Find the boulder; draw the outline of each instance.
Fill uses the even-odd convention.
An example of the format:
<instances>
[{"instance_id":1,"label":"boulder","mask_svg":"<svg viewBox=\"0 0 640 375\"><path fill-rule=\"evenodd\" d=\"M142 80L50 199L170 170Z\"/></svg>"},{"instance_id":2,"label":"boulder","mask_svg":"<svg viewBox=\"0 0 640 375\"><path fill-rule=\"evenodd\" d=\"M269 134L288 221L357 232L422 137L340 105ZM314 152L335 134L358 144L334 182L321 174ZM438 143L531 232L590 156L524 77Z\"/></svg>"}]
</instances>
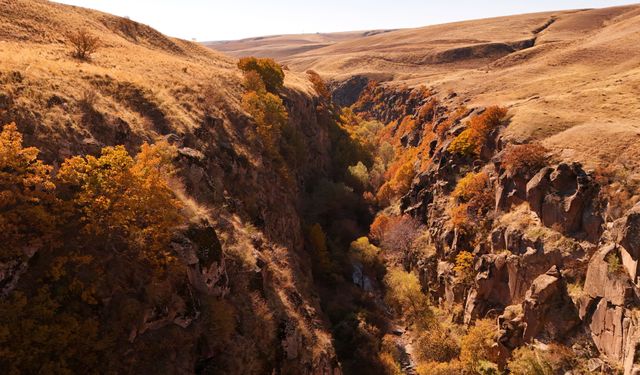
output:
<instances>
[{"instance_id":1,"label":"boulder","mask_svg":"<svg viewBox=\"0 0 640 375\"><path fill-rule=\"evenodd\" d=\"M172 248L178 255L183 262L188 266L187 273L190 284L198 291L213 296L224 297L229 291L229 282L227 274L226 267L221 245L214 229L206 220L201 222L192 224L183 232L174 237L171 244Z\"/></svg>"},{"instance_id":2,"label":"boulder","mask_svg":"<svg viewBox=\"0 0 640 375\"><path fill-rule=\"evenodd\" d=\"M620 252L623 263L632 281L637 285L640 268L640 205L637 205L627 212L625 216L614 223L612 237L620 246Z\"/></svg>"},{"instance_id":3,"label":"boulder","mask_svg":"<svg viewBox=\"0 0 640 375\"><path fill-rule=\"evenodd\" d=\"M592 242L596 242L600 235L603 220L597 208L596 198L598 191L598 187L593 178L584 171L579 163L567 164L563 163L554 168L547 167L538 172L526 185L526 198L532 210L536 212L545 226L555 228L564 234L583 237Z\"/></svg>"},{"instance_id":4,"label":"boulder","mask_svg":"<svg viewBox=\"0 0 640 375\"><path fill-rule=\"evenodd\" d=\"M576 308L567 292L566 285L558 269L554 266L546 273L536 278L528 291L523 304L523 320L526 325L522 338L527 342L535 338L542 337L556 341L564 341L575 328L579 326L580 322Z\"/></svg>"},{"instance_id":5,"label":"boulder","mask_svg":"<svg viewBox=\"0 0 640 375\"><path fill-rule=\"evenodd\" d=\"M627 250L614 243L609 243L600 248L592 258L589 264L585 281L583 302L581 300L580 316L588 327L592 338L599 352L613 362L624 365L624 374L631 374L638 371L636 363L638 359L636 353L640 343L640 318L638 312L640 306L639 291L629 276L626 269L620 265L620 258Z\"/></svg>"},{"instance_id":6,"label":"boulder","mask_svg":"<svg viewBox=\"0 0 640 375\"><path fill-rule=\"evenodd\" d=\"M495 199L496 203L496 210L508 211L512 207L526 201L527 195L527 183L530 177L530 175L512 174L505 171L498 178L495 191L496 195Z\"/></svg>"},{"instance_id":7,"label":"boulder","mask_svg":"<svg viewBox=\"0 0 640 375\"><path fill-rule=\"evenodd\" d=\"M640 258L640 205L637 205L632 208L620 222L621 229L618 233L618 243L625 248L634 259Z\"/></svg>"}]
</instances>

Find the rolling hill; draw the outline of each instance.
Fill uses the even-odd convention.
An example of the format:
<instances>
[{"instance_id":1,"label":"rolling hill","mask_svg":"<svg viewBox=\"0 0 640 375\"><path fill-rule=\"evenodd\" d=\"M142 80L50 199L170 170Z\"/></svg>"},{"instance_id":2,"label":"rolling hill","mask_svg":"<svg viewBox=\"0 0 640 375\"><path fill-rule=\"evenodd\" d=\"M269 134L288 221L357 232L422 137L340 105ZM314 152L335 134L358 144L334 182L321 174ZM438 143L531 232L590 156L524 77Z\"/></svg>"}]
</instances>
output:
<instances>
[{"instance_id":1,"label":"rolling hill","mask_svg":"<svg viewBox=\"0 0 640 375\"><path fill-rule=\"evenodd\" d=\"M355 37L303 52L292 50L290 55L278 54L277 59L294 71L314 70L330 81L343 82L354 76L363 76L392 85L427 86L444 97L454 92L471 105L507 104L514 116L505 136L517 140L541 139L547 145L561 152L569 159L577 159L592 167L599 163L634 163L640 153L638 147L640 134L636 120L640 114L637 98L640 81L640 46L637 41L640 30L640 5L609 8L540 13L461 22L395 31L364 37ZM228 44L238 49L225 49L226 53L244 54L244 41ZM269 51L271 46L267 37L256 52Z\"/></svg>"}]
</instances>

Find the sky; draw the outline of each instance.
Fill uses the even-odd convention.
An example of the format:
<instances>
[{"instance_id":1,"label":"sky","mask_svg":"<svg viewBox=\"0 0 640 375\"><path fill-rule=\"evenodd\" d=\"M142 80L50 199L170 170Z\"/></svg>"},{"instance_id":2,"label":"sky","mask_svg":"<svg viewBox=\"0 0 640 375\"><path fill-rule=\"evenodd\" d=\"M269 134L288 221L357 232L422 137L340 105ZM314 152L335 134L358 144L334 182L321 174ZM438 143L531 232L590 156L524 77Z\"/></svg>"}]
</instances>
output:
<instances>
[{"instance_id":1,"label":"sky","mask_svg":"<svg viewBox=\"0 0 640 375\"><path fill-rule=\"evenodd\" d=\"M229 40L268 35L384 29L415 27L464 20L551 10L603 7L636 3L640 0L627 1L623 0L473 0L317 0L311 1L300 0L55 0L60 2L99 10L121 16L149 25L170 36L201 41Z\"/></svg>"}]
</instances>

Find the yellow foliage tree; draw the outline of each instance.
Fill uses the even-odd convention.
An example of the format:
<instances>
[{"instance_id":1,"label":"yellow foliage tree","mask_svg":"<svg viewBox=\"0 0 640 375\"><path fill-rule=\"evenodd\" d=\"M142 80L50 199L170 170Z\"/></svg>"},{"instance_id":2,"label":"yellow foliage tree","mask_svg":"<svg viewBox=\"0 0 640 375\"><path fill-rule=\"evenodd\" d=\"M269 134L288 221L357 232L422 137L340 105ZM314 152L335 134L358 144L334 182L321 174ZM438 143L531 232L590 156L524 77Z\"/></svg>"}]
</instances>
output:
<instances>
[{"instance_id":1,"label":"yellow foliage tree","mask_svg":"<svg viewBox=\"0 0 640 375\"><path fill-rule=\"evenodd\" d=\"M169 262L173 260L168 248L168 244L176 228L185 223L185 218L181 211L182 205L168 185L174 173L171 161L176 150L163 141L152 145L144 144L136 157L132 158L122 146L104 148L99 158L91 156L70 158L64 162L58 174L58 178L72 194L71 200L77 216L82 224L82 232L101 239L101 243L124 246L140 257L160 264Z\"/></svg>"},{"instance_id":2,"label":"yellow foliage tree","mask_svg":"<svg viewBox=\"0 0 640 375\"><path fill-rule=\"evenodd\" d=\"M487 108L482 114L471 119L467 128L452 141L448 148L449 151L467 156L479 156L490 132L502 124L507 114L507 109L500 107L495 106Z\"/></svg>"},{"instance_id":3,"label":"yellow foliage tree","mask_svg":"<svg viewBox=\"0 0 640 375\"><path fill-rule=\"evenodd\" d=\"M457 276L459 281L464 284L468 285L472 283L474 278L474 272L473 265L474 257L472 253L465 251L461 251L456 257L455 261L455 265L453 269Z\"/></svg>"},{"instance_id":4,"label":"yellow foliage tree","mask_svg":"<svg viewBox=\"0 0 640 375\"><path fill-rule=\"evenodd\" d=\"M266 87L269 92L274 93L278 92L283 87L284 79L284 72L281 66L272 59L268 58L244 57L239 60L238 66L243 72L254 71L259 74Z\"/></svg>"},{"instance_id":5,"label":"yellow foliage tree","mask_svg":"<svg viewBox=\"0 0 640 375\"><path fill-rule=\"evenodd\" d=\"M55 239L55 224L56 220L53 213L56 200L54 192L55 186L50 177L51 167L36 159L40 150L34 147L22 148L22 136L18 131L15 124L7 124L0 133L0 260L7 260L17 257L21 257L45 247L50 247Z\"/></svg>"},{"instance_id":6,"label":"yellow foliage tree","mask_svg":"<svg viewBox=\"0 0 640 375\"><path fill-rule=\"evenodd\" d=\"M276 95L266 92L250 91L243 96L242 104L244 109L254 118L257 126L257 134L262 141L268 154L275 159L279 159L279 144L281 137L283 128L287 123L288 119L288 115L281 99Z\"/></svg>"},{"instance_id":7,"label":"yellow foliage tree","mask_svg":"<svg viewBox=\"0 0 640 375\"><path fill-rule=\"evenodd\" d=\"M466 370L471 373L479 373L479 368L483 362L497 362L496 353L494 346L496 342L497 326L494 321L487 319L478 320L474 326L470 328L466 335L462 338L461 343L460 361Z\"/></svg>"},{"instance_id":8,"label":"yellow foliage tree","mask_svg":"<svg viewBox=\"0 0 640 375\"><path fill-rule=\"evenodd\" d=\"M432 325L434 317L429 305L427 296L422 292L420 283L416 275L412 273L406 272L399 268L391 268L383 280L387 289L385 297L387 304L398 312L402 313L422 329L426 329Z\"/></svg>"}]
</instances>

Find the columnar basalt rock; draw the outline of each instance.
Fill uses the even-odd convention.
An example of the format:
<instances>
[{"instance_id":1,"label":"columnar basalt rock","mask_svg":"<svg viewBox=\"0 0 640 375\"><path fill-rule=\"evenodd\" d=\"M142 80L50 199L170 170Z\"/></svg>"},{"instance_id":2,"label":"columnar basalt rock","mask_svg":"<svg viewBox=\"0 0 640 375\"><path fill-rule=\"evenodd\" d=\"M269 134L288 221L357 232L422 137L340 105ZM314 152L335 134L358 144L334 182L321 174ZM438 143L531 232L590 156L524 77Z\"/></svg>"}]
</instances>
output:
<instances>
[{"instance_id":1,"label":"columnar basalt rock","mask_svg":"<svg viewBox=\"0 0 640 375\"><path fill-rule=\"evenodd\" d=\"M595 255L590 264L585 283L585 291L586 295L581 303L580 312L584 321L588 324L593 340L601 354L613 361L625 364L625 373L630 374L637 359L635 355L635 349L639 342L637 313L638 303L637 288L632 284L624 271L610 273L607 257L619 251L616 245L612 244L603 248Z\"/></svg>"},{"instance_id":2,"label":"columnar basalt rock","mask_svg":"<svg viewBox=\"0 0 640 375\"><path fill-rule=\"evenodd\" d=\"M526 185L526 198L532 210L536 212L545 226L556 228L564 234L584 237L593 243L600 237L603 220L597 209L596 197L598 189L592 177L586 173L578 163L567 164L562 163L554 168L548 167L541 169Z\"/></svg>"}]
</instances>

